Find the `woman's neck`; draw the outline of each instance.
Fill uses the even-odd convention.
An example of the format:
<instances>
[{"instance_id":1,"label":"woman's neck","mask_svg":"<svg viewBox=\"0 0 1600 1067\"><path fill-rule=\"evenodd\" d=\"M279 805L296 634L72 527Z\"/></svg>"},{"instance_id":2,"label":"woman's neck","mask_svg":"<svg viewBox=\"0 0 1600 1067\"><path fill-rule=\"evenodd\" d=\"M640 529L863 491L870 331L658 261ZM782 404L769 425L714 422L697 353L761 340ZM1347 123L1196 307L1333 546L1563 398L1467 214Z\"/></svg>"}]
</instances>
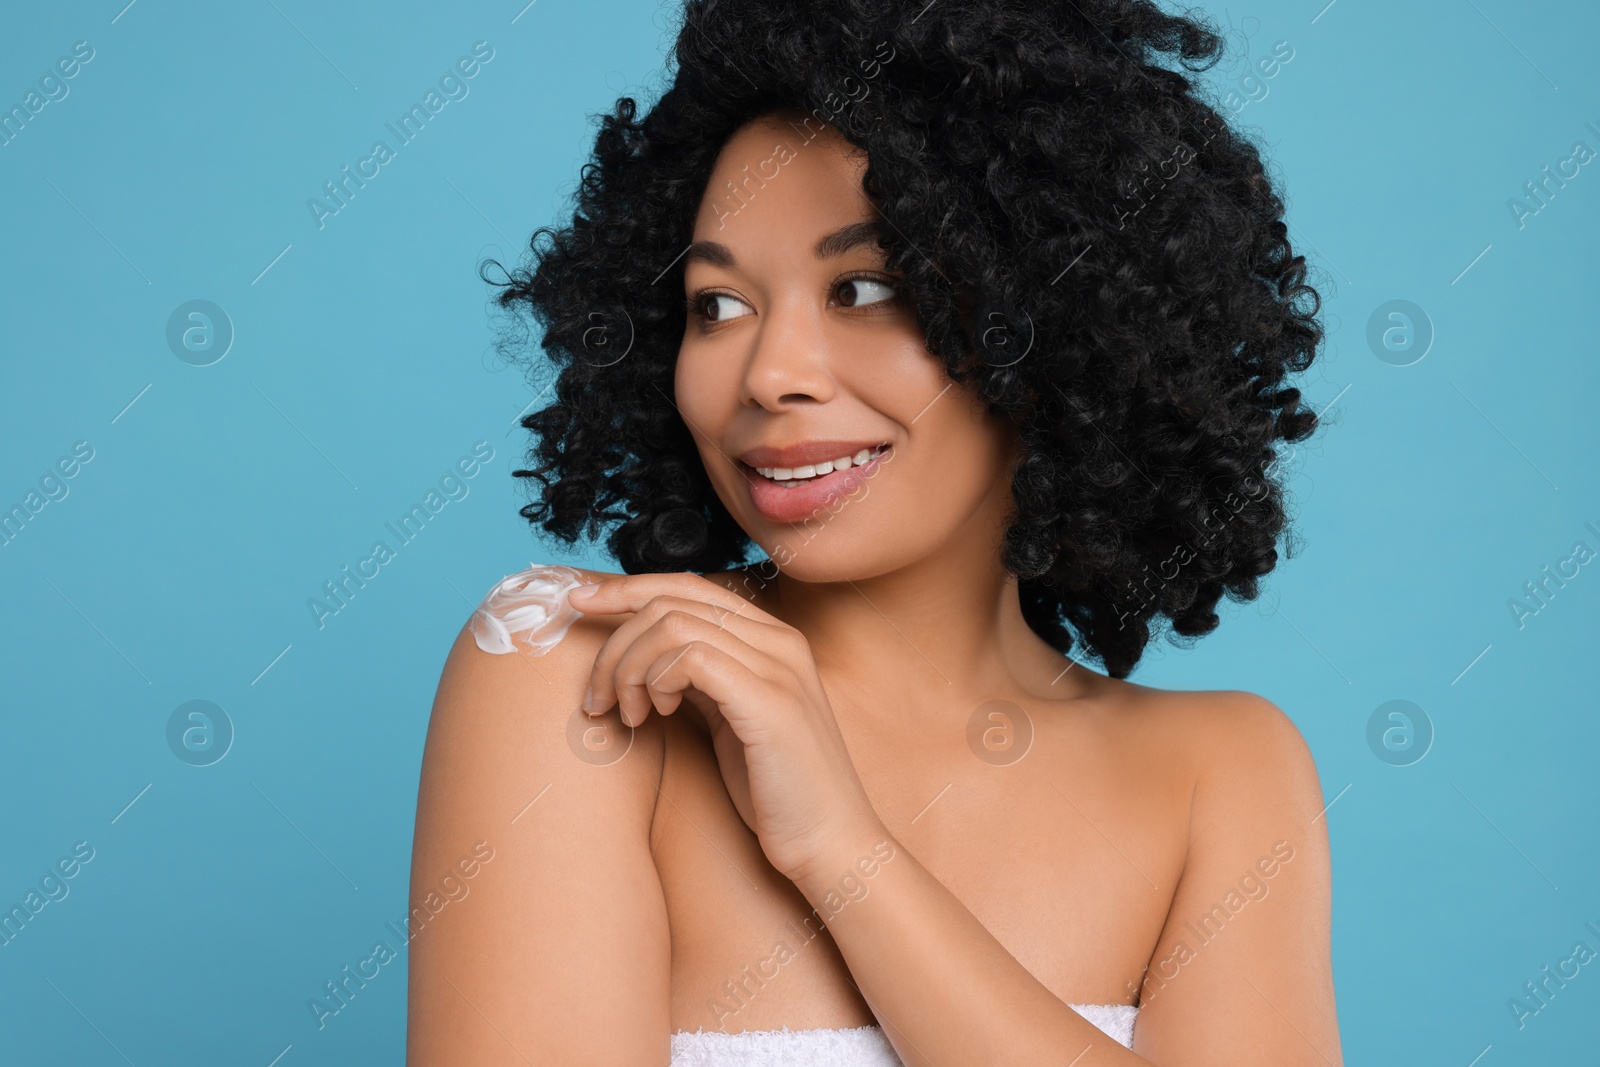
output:
<instances>
[{"instance_id":1,"label":"woman's neck","mask_svg":"<svg viewBox=\"0 0 1600 1067\"><path fill-rule=\"evenodd\" d=\"M989 699L1026 696L1065 700L1087 695L1097 674L1068 660L1031 630L1022 616L1017 585L992 551L983 554L989 565L931 555L896 570L868 578L831 582L809 582L774 573L770 563L748 570L755 604L805 634L825 682L845 687L858 701L868 703L877 724L893 728L901 715L906 726L926 726L931 707L959 717Z\"/></svg>"}]
</instances>

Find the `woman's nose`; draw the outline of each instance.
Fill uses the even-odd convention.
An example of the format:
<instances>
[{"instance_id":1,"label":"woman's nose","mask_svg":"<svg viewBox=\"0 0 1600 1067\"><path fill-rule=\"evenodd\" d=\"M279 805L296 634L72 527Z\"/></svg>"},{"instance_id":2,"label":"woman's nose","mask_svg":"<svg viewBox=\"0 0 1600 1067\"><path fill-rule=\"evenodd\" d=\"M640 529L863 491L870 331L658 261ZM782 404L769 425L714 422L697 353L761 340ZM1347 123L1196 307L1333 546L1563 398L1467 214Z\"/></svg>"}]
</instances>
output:
<instances>
[{"instance_id":1,"label":"woman's nose","mask_svg":"<svg viewBox=\"0 0 1600 1067\"><path fill-rule=\"evenodd\" d=\"M832 355L819 310L774 304L758 325L746 363L742 387L742 401L774 411L798 403L828 401L834 394Z\"/></svg>"}]
</instances>

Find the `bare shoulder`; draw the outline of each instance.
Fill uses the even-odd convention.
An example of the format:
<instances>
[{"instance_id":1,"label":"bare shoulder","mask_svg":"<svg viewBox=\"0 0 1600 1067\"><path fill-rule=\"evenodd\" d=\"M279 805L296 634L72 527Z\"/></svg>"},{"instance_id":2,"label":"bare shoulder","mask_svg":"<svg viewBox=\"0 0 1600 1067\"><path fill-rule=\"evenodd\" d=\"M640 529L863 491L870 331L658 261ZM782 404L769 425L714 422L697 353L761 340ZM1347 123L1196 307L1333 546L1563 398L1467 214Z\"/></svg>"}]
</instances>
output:
<instances>
[{"instance_id":1,"label":"bare shoulder","mask_svg":"<svg viewBox=\"0 0 1600 1067\"><path fill-rule=\"evenodd\" d=\"M412 928L425 924L411 947L408 1065L521 1062L513 1048L540 1062L641 1062L665 1052L668 1030L669 934L663 897L648 838L661 768L661 738L651 722L629 731L614 712L590 720L579 707L595 657L618 620L585 616L565 606L565 586L609 576L603 572L531 568L497 582L457 632L439 679L423 753L411 871ZM487 855L468 880L459 859ZM615 1004L630 1005L629 1018L618 1019ZM591 990L604 987L616 996L595 998Z\"/></svg>"},{"instance_id":2,"label":"bare shoulder","mask_svg":"<svg viewBox=\"0 0 1600 1067\"><path fill-rule=\"evenodd\" d=\"M1233 793L1254 789L1259 800L1309 801L1320 797L1317 772L1311 750L1291 717L1272 700L1244 690L1168 690L1108 679L1103 683L1107 706L1115 710L1107 717L1167 763L1166 773L1188 779L1197 793L1225 785Z\"/></svg>"},{"instance_id":3,"label":"bare shoulder","mask_svg":"<svg viewBox=\"0 0 1600 1067\"><path fill-rule=\"evenodd\" d=\"M617 576L607 572L568 567L536 565L506 576L486 592L458 631L444 665L430 725L461 716L479 717L497 712L539 731L567 718L567 713L577 709L598 650L621 620L616 616L587 616L566 604L569 589Z\"/></svg>"},{"instance_id":4,"label":"bare shoulder","mask_svg":"<svg viewBox=\"0 0 1600 1067\"><path fill-rule=\"evenodd\" d=\"M524 790L534 776L545 775L539 785L628 807L629 823L649 819L660 770L659 745L644 744L639 731L627 731L613 715L590 718L581 713L580 704L598 651L621 620L616 616L587 616L565 604L566 591L583 582L595 582L617 575L578 568L535 566L508 576L489 590L458 631L441 673L430 720L424 758L424 785L431 777L461 784L471 779L486 789ZM630 760L606 750L607 730L627 738ZM460 789L445 795L419 796L419 803L452 803Z\"/></svg>"},{"instance_id":5,"label":"bare shoulder","mask_svg":"<svg viewBox=\"0 0 1600 1067\"><path fill-rule=\"evenodd\" d=\"M1320 781L1310 748L1286 710L1258 694L1238 690L1172 691L1118 683L1115 691L1125 710L1126 729L1162 739L1158 747L1165 771L1188 783L1190 794L1186 853L1165 928L1147 965L1135 1051L1159 1063L1189 1057L1198 1065L1255 1062L1266 1052L1273 1063L1340 1063L1330 952L1331 871Z\"/></svg>"}]
</instances>

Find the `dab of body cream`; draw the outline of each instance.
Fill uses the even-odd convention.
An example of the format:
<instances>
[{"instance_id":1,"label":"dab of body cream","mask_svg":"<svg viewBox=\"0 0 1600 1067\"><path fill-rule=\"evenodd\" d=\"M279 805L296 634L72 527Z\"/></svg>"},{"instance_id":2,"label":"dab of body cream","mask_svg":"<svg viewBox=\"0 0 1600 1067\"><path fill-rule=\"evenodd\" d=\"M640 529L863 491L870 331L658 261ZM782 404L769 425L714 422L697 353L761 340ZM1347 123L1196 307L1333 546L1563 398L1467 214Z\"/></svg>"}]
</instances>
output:
<instances>
[{"instance_id":1,"label":"dab of body cream","mask_svg":"<svg viewBox=\"0 0 1600 1067\"><path fill-rule=\"evenodd\" d=\"M478 647L485 652L499 655L514 652L521 647L536 655L542 655L560 641L572 624L582 613L567 603L567 594L572 588L589 583L576 569L563 566L530 564L529 568L506 577L488 592L471 617L468 625Z\"/></svg>"}]
</instances>

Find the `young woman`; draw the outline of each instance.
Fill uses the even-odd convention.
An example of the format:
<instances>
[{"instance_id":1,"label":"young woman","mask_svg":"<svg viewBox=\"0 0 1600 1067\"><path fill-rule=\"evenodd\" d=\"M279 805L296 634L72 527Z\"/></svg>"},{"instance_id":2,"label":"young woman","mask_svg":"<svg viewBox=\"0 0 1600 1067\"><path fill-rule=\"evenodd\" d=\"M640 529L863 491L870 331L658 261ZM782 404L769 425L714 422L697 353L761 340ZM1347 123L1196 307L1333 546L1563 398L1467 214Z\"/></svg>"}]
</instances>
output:
<instances>
[{"instance_id":1,"label":"young woman","mask_svg":"<svg viewBox=\"0 0 1600 1067\"><path fill-rule=\"evenodd\" d=\"M673 84L642 120L627 98L605 120L572 217L505 286L504 305L532 309L560 374L552 404L530 415L541 495L522 514L565 542L605 529L622 574L536 564L491 589L449 651L427 735L414 852L409 1064L764 1064L1276 1067L1341 1063L1329 953L1329 868L1322 795L1308 748L1284 711L1247 691L1161 691L1126 680L1154 632L1210 633L1219 598L1252 599L1286 524L1274 442L1304 440L1316 424L1284 377L1309 365L1323 335L1261 158L1159 56L1196 68L1218 57L1220 38L1147 3L837 3L723 0L688 4ZM433 888L475 856L469 893L445 908Z\"/></svg>"}]
</instances>

